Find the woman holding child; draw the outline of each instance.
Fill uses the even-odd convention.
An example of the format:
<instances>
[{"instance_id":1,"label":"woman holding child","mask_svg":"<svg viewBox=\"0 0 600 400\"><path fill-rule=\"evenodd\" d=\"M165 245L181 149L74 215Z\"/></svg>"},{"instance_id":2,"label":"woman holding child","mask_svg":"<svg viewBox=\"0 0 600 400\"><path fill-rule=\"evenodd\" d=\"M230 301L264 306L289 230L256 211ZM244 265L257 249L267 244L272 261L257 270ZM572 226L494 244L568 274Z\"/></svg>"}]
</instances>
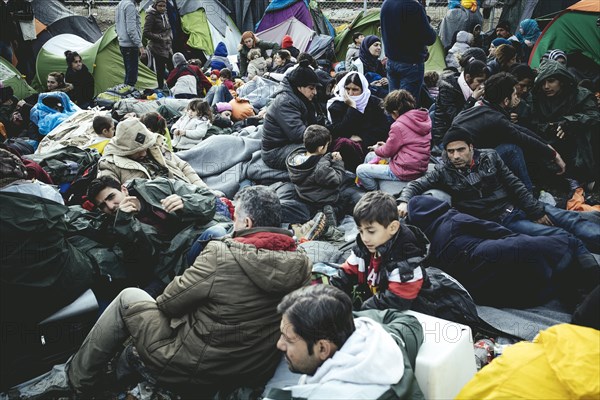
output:
<instances>
[{"instance_id":1,"label":"woman holding child","mask_svg":"<svg viewBox=\"0 0 600 400\"><path fill-rule=\"evenodd\" d=\"M368 147L387 139L390 124L381 106L381 100L371 94L366 77L362 74L357 72L350 72L339 81L334 91L334 97L327 102L328 117L331 122L329 128L334 139L333 151L339 151L341 155L347 170L355 172L357 166L363 162Z\"/></svg>"}]
</instances>

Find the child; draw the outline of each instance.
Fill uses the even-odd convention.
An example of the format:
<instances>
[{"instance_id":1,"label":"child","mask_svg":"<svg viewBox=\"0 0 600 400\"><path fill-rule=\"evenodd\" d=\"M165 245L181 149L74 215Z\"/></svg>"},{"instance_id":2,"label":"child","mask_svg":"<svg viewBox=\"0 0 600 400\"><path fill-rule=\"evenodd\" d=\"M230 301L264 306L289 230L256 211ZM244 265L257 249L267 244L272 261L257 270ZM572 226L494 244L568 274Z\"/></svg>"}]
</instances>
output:
<instances>
[{"instance_id":1,"label":"child","mask_svg":"<svg viewBox=\"0 0 600 400\"><path fill-rule=\"evenodd\" d=\"M411 93L405 90L396 90L385 97L383 105L385 110L395 121L391 126L387 142L379 142L369 148L374 151L367 156L366 161L375 163L362 164L358 166L356 172L361 185L368 190L377 190L377 180L387 180L408 182L420 177L427 171L430 154L431 130L431 122L428 111L424 109L415 109L417 103ZM377 163L382 158L389 158L389 164L382 165Z\"/></svg>"},{"instance_id":2,"label":"child","mask_svg":"<svg viewBox=\"0 0 600 400\"><path fill-rule=\"evenodd\" d=\"M311 125L306 128L304 135L304 147L300 147L289 155L286 161L287 168L292 182L300 199L316 208L336 204L339 199L341 187L344 175L344 166L341 155L337 152L326 154L329 145L332 139L330 132L327 128L319 125Z\"/></svg>"},{"instance_id":3,"label":"child","mask_svg":"<svg viewBox=\"0 0 600 400\"><path fill-rule=\"evenodd\" d=\"M234 88L234 83L232 78L233 78L231 70L227 68L223 68L220 72L220 78L223 85L227 87L228 90L232 91L236 90Z\"/></svg>"},{"instance_id":4,"label":"child","mask_svg":"<svg viewBox=\"0 0 600 400\"><path fill-rule=\"evenodd\" d=\"M342 265L337 276L331 277L331 284L354 296L355 307L365 309L381 309L394 308L400 310L410 309L413 301L419 293L423 284L425 272L421 264L426 255L427 240L421 231L414 227L400 224L396 201L392 196L381 191L374 191L364 195L354 208L354 219L358 227L359 233L356 238L356 243L348 259Z\"/></svg>"},{"instance_id":5,"label":"child","mask_svg":"<svg viewBox=\"0 0 600 400\"><path fill-rule=\"evenodd\" d=\"M438 80L439 82L439 74L435 71L427 71L424 75L424 83L430 96L431 96L433 100L436 100L439 93Z\"/></svg>"},{"instance_id":6,"label":"child","mask_svg":"<svg viewBox=\"0 0 600 400\"><path fill-rule=\"evenodd\" d=\"M211 109L209 105L206 101L199 99L195 99L190 101L183 116L172 125L173 136L172 143L175 150L189 149L199 143L206 135L207 131L211 124L213 118Z\"/></svg>"},{"instance_id":7,"label":"child","mask_svg":"<svg viewBox=\"0 0 600 400\"><path fill-rule=\"evenodd\" d=\"M209 80L212 85L215 86L221 85L222 81L220 79L220 71L216 69L213 69L210 73Z\"/></svg>"},{"instance_id":8,"label":"child","mask_svg":"<svg viewBox=\"0 0 600 400\"><path fill-rule=\"evenodd\" d=\"M262 76L267 70L267 64L266 60L262 56L260 49L256 48L249 51L248 54L248 58L249 62L247 70L248 72L248 80L252 80L256 76L262 77Z\"/></svg>"},{"instance_id":9,"label":"child","mask_svg":"<svg viewBox=\"0 0 600 400\"><path fill-rule=\"evenodd\" d=\"M165 137L166 144L169 150L173 151L172 141L171 136L167 127L167 121L162 115L157 112L150 112L143 114L140 118L140 122L146 126L151 132L157 133Z\"/></svg>"},{"instance_id":10,"label":"child","mask_svg":"<svg viewBox=\"0 0 600 400\"><path fill-rule=\"evenodd\" d=\"M92 124L93 129L97 136L93 140L92 144L88 145L88 148L94 148L102 155L105 147L109 142L114 135L115 131L114 120L109 116L105 116L99 115L94 118Z\"/></svg>"},{"instance_id":11,"label":"child","mask_svg":"<svg viewBox=\"0 0 600 400\"><path fill-rule=\"evenodd\" d=\"M456 38L456 41L452 47L450 48L446 57L446 63L448 67L454 67L458 69L460 67L459 62L462 54L471 47L474 39L473 34L465 31L459 31Z\"/></svg>"}]
</instances>

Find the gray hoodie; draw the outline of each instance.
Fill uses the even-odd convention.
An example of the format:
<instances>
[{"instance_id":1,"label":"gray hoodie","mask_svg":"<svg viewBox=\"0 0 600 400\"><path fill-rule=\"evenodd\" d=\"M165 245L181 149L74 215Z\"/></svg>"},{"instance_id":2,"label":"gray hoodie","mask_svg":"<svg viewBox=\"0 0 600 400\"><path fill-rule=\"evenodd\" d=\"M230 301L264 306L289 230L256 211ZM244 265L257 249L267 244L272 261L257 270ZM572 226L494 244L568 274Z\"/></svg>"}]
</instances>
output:
<instances>
[{"instance_id":1,"label":"gray hoodie","mask_svg":"<svg viewBox=\"0 0 600 400\"><path fill-rule=\"evenodd\" d=\"M121 0L118 5L115 12L115 29L117 34L120 47L134 47L138 48L142 47L142 41L141 20L135 0Z\"/></svg>"}]
</instances>

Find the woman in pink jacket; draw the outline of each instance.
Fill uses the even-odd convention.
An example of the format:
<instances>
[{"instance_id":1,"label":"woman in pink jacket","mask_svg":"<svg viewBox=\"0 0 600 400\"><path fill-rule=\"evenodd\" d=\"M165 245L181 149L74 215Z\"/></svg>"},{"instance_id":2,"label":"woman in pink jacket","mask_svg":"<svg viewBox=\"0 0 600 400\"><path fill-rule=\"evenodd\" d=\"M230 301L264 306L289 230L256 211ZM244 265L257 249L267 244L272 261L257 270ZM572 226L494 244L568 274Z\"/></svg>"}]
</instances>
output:
<instances>
[{"instance_id":1,"label":"woman in pink jacket","mask_svg":"<svg viewBox=\"0 0 600 400\"><path fill-rule=\"evenodd\" d=\"M413 96L407 90L395 90L386 96L383 105L385 110L395 121L391 126L387 142L379 142L369 148L373 151L368 154L365 160L366 164L359 165L356 172L361 185L368 190L376 190L378 186L377 180L386 180L407 182L422 176L427 170L430 154L431 130L431 122L427 109L416 109L416 102Z\"/></svg>"}]
</instances>

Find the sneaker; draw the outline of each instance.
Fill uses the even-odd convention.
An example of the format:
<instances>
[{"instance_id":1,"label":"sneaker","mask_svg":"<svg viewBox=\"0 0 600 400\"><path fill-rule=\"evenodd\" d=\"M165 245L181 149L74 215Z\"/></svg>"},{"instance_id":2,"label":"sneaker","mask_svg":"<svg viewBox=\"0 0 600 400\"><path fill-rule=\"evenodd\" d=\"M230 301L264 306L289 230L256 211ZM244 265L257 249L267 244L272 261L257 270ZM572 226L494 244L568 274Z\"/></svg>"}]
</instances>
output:
<instances>
[{"instance_id":1,"label":"sneaker","mask_svg":"<svg viewBox=\"0 0 600 400\"><path fill-rule=\"evenodd\" d=\"M334 209L331 205L327 205L323 207L323 213L325 214L328 226L335 227L337 226L337 219L336 214Z\"/></svg>"},{"instance_id":2,"label":"sneaker","mask_svg":"<svg viewBox=\"0 0 600 400\"><path fill-rule=\"evenodd\" d=\"M301 225L293 225L292 228L296 237L299 242L304 241L316 240L325 230L327 227L326 215L322 212L318 212L312 219Z\"/></svg>"}]
</instances>

